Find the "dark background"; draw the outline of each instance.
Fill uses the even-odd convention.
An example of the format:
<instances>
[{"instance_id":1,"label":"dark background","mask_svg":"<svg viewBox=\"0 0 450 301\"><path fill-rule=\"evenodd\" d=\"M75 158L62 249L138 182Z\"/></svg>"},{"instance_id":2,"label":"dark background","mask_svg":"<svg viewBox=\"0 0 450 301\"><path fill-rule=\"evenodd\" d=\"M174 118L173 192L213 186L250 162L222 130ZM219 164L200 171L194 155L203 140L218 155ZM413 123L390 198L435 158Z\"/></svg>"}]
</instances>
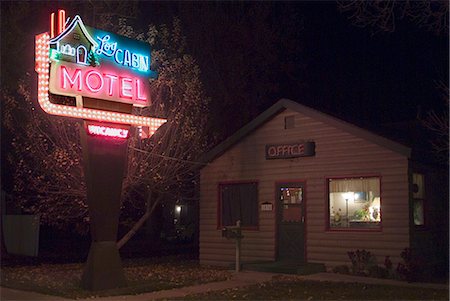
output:
<instances>
[{"instance_id":1,"label":"dark background","mask_svg":"<svg viewBox=\"0 0 450 301\"><path fill-rule=\"evenodd\" d=\"M126 18L137 30L146 31L148 24L171 24L175 16L180 19L186 39L186 46L199 65L206 94L210 97L209 131L211 146L219 143L281 98L287 98L372 130L380 131L387 125L408 130L409 125L433 110L439 112L448 109L436 82L448 83L449 52L448 33L437 35L405 19L396 20L396 29L392 32L379 31L371 27L360 28L353 25L348 13L339 12L336 2L299 1L287 2L192 2L142 1L138 2L90 1L1 1L1 88L17 89L19 79L28 80L33 87L37 86L34 64L34 43L35 35L49 30L49 15L61 8L66 9L68 16L80 15L87 26L98 27L100 15L109 12ZM13 133L2 131L2 189L11 192L9 171L4 162ZM412 134L412 140L424 141L424 137ZM85 239L83 249L89 243ZM54 236L49 234L47 240Z\"/></svg>"},{"instance_id":2,"label":"dark background","mask_svg":"<svg viewBox=\"0 0 450 301\"><path fill-rule=\"evenodd\" d=\"M448 34L436 35L405 19L397 20L395 32L378 32L371 27L357 28L348 18L350 14L340 12L335 2L312 2L308 1L284 2L164 2L141 1L131 3L129 10L120 10L135 28L145 31L148 24L172 23L173 17L178 17L183 25L187 46L201 68L204 87L211 99L210 108L210 127L216 142L222 140L281 98L288 98L368 128L376 128L383 124L415 119L418 114L424 115L431 110L445 110L441 93L436 87L436 81L448 82ZM26 72L33 73L34 57L34 35L48 30L50 12L65 7L68 16L80 14L87 25L95 26L99 18L98 14L118 6L114 1L105 6L103 1L63 1L39 2L2 2L2 85L13 83Z\"/></svg>"}]
</instances>

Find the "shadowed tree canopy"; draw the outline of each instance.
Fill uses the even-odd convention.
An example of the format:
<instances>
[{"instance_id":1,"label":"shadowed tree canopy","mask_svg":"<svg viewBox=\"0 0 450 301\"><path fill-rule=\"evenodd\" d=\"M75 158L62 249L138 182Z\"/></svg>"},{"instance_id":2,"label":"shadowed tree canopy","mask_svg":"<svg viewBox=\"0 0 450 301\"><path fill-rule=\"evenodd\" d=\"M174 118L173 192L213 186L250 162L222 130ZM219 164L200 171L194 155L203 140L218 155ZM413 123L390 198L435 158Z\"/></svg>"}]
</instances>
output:
<instances>
[{"instance_id":1,"label":"shadowed tree canopy","mask_svg":"<svg viewBox=\"0 0 450 301\"><path fill-rule=\"evenodd\" d=\"M417 27L435 35L446 37L447 43L446 51L448 56L449 12L449 1L440 1L418 0L412 1L406 0L404 1L337 1L339 10L347 15L349 20L355 25L361 27L369 27L373 33L387 32L392 34L401 22L405 21L413 23ZM447 71L441 72L442 66L431 66L437 70L432 83L442 100L442 104L439 109L432 109L423 114L419 110L417 117L419 124L419 130L424 131L428 131L428 141L431 145L433 152L433 156L437 161L448 165L449 141L449 103L448 66L444 67Z\"/></svg>"},{"instance_id":2,"label":"shadowed tree canopy","mask_svg":"<svg viewBox=\"0 0 450 301\"><path fill-rule=\"evenodd\" d=\"M209 121L211 140L217 142L226 138L282 97L289 97L285 94L288 89L304 90L306 60L301 42L304 35L303 19L301 13L292 10L288 3L254 2L200 2L188 4L183 2L177 2L170 6L160 5L170 13L178 15L184 26L191 51L197 58L203 74L202 78L207 94L211 96L210 111L213 117ZM157 10L161 7L153 3L144 3L143 7L151 11L153 7Z\"/></svg>"},{"instance_id":3,"label":"shadowed tree canopy","mask_svg":"<svg viewBox=\"0 0 450 301\"><path fill-rule=\"evenodd\" d=\"M132 134L129 144L128 165L122 189L122 213L120 219L123 226L130 228L144 215L147 219L158 202L168 199L175 199L192 195L196 180L195 171L199 166L194 160L206 147L205 136L208 100L203 91L203 86L200 80L200 70L195 60L186 50L186 43L179 20L175 18L171 24L155 26L150 24L145 32L137 32L123 19L119 19L114 28L110 27L117 21L108 14L99 28L115 31L119 34L147 42L152 45L152 70L158 71L158 78L150 80L152 105L148 108L136 109L134 114L167 118L168 122L158 130L152 138L141 140L136 129ZM79 135L80 127L79 120L49 115L43 112L37 103L35 89L35 78L29 73L15 84L2 88L3 99L2 126L9 134L6 142L12 146L6 156L13 185L12 190L15 201L28 213L41 214L41 222L65 229L74 229L80 233L87 233L89 219L86 201L86 190L82 165L82 154Z\"/></svg>"}]
</instances>

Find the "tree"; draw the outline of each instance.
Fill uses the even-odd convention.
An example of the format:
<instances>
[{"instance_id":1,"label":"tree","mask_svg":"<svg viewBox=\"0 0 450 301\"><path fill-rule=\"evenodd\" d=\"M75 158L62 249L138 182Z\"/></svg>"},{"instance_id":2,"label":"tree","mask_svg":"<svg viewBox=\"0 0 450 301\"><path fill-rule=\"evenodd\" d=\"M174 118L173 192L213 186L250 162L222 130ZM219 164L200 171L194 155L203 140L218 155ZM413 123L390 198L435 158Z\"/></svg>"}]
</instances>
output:
<instances>
[{"instance_id":1,"label":"tree","mask_svg":"<svg viewBox=\"0 0 450 301\"><path fill-rule=\"evenodd\" d=\"M435 155L438 161L448 164L449 156L449 103L449 90L448 83L440 82L436 85L440 92L441 91L443 101L446 105L446 109L439 112L433 110L427 113L427 114L424 118L420 117L420 121L425 128L431 131L434 135L430 141Z\"/></svg>"},{"instance_id":2,"label":"tree","mask_svg":"<svg viewBox=\"0 0 450 301\"><path fill-rule=\"evenodd\" d=\"M295 13L290 3L237 2L201 2L194 5L183 3L174 4L174 11L180 14L180 18L187 28L186 34L190 42L189 46L195 56L199 58L199 63L204 75L202 79L211 98L211 115L216 117L209 120L209 126L216 135L211 140L216 143L223 140L270 106L280 97L288 97L286 90L301 90L305 82L305 59L303 47L300 43L304 34L303 27L303 19ZM202 23L196 20L198 15L202 15Z\"/></svg>"},{"instance_id":3,"label":"tree","mask_svg":"<svg viewBox=\"0 0 450 301\"><path fill-rule=\"evenodd\" d=\"M169 198L179 198L187 193L184 189L195 180L195 170L199 166L195 159L205 147L205 136L208 100L205 96L200 78L200 70L192 56L186 53L186 45L179 22L176 18L170 26L163 25L158 27L151 25L146 33L137 33L122 20L118 33L142 40L152 44L154 50L152 56L154 60L151 70L157 70L159 77L150 81L152 105L147 108L135 109L135 114L148 115L167 118L168 122L158 130L151 139L141 140L136 129L130 138L127 173L123 185L121 224L130 227L142 216L129 234L119 244L120 248L149 216L159 202ZM80 122L76 120L47 115L39 108L32 88L33 78L29 76L19 82L17 91L3 90L4 100L3 125L13 136L11 143L12 149L7 155L14 181L13 193L25 212L41 214L41 222L61 228L74 227L80 233L87 233L89 219L86 201L86 190L82 166L82 158L79 134ZM73 101L67 97L54 96L53 101L64 102Z\"/></svg>"},{"instance_id":4,"label":"tree","mask_svg":"<svg viewBox=\"0 0 450 301\"><path fill-rule=\"evenodd\" d=\"M371 27L374 31L393 32L396 28L396 24L399 20L406 19L414 23L419 27L438 35L446 36L448 40L449 26L449 2L441 0L435 1L424 0L386 1L366 1L354 0L352 1L338 1L338 7L342 12L351 14L348 18L357 26L364 27ZM437 89L443 97L443 109L438 111L430 109L425 118L419 117L420 123L434 135L430 140L436 159L441 162L448 164L449 142L449 100L448 71L447 69L445 81L441 80L437 80Z\"/></svg>"},{"instance_id":5,"label":"tree","mask_svg":"<svg viewBox=\"0 0 450 301\"><path fill-rule=\"evenodd\" d=\"M376 31L394 32L396 28L396 24L403 19L409 20L418 26L423 28L436 34L448 34L449 18L448 20L449 5L449 1L440 0L436 1L422 0L386 1L368 1L355 0L351 1L338 1L338 7L342 12L349 13L349 19L356 25L362 27L370 26Z\"/></svg>"}]
</instances>

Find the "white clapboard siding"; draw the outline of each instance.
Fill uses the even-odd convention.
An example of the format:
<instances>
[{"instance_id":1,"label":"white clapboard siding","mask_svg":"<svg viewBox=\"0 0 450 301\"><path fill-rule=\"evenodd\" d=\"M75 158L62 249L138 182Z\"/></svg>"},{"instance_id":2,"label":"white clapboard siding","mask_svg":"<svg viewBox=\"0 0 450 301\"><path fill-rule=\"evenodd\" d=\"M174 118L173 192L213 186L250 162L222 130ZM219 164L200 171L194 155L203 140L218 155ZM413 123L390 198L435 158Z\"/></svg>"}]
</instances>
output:
<instances>
[{"instance_id":1,"label":"white clapboard siding","mask_svg":"<svg viewBox=\"0 0 450 301\"><path fill-rule=\"evenodd\" d=\"M258 195L259 203L268 202L275 204L276 182L290 180L301 180L306 182L306 259L310 262L321 262L331 265L349 263L347 252L358 249L365 249L375 254L379 262L383 262L385 256L390 256L393 261L399 261L401 250L409 246L408 195L408 157L380 145L298 112L286 109L243 138L211 162L201 170L200 213L200 261L205 264L228 264L234 261L234 241L228 241L222 237L217 223L218 207L218 184L222 182L254 180L258 182ZM328 231L326 218L328 208L327 177L379 176L381 180L382 230L377 232L362 232ZM274 207L274 212L259 212L259 230L243 230L242 250L243 260L276 260L276 224ZM317 154L313 157L265 160L265 145L294 142L303 140L315 141ZM284 129L284 118L295 114L295 129Z\"/></svg>"}]
</instances>

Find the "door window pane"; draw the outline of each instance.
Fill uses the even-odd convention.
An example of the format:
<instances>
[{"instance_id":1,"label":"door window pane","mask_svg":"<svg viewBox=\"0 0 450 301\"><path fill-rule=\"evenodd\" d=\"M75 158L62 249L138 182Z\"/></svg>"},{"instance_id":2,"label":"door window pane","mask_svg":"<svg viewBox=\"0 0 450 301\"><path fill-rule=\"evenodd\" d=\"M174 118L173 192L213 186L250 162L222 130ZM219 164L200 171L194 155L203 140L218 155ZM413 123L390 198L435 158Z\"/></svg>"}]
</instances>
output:
<instances>
[{"instance_id":1,"label":"door window pane","mask_svg":"<svg viewBox=\"0 0 450 301\"><path fill-rule=\"evenodd\" d=\"M303 187L280 187L280 200L282 204L282 222L300 222L302 217L302 209L301 205L303 201Z\"/></svg>"}]
</instances>

